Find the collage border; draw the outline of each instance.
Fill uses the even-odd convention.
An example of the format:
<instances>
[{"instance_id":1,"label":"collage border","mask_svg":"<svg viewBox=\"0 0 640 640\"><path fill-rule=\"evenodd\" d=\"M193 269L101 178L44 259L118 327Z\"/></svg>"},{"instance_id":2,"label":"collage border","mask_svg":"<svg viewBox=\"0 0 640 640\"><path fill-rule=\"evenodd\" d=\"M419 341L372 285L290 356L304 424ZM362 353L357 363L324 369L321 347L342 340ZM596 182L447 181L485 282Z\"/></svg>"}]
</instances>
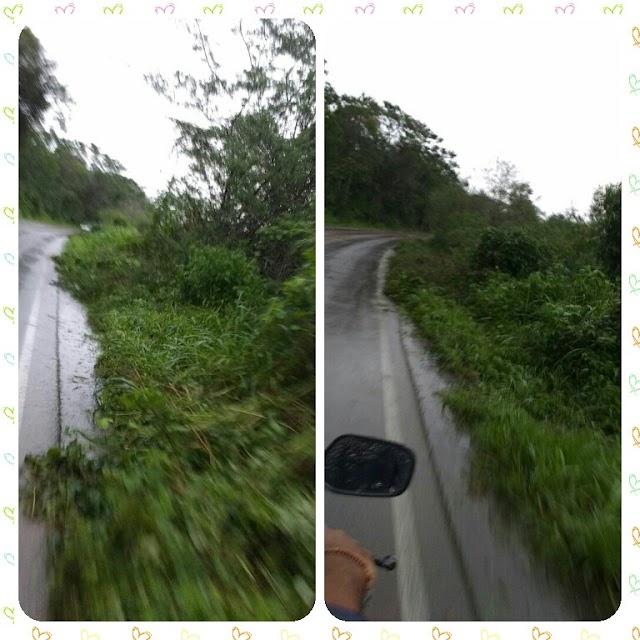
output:
<instances>
[{"instance_id":1,"label":"collage border","mask_svg":"<svg viewBox=\"0 0 640 640\"><path fill-rule=\"evenodd\" d=\"M279 0L260 5L237 1L228 12L228 1L209 6L179 0L163 5L125 0L117 5L68 3L25 7L21 3L0 7L0 207L0 354L0 596L0 638L43 640L211 640L221 638L236 640L304 640L319 638L337 640L464 639L497 640L528 638L535 640L640 640L640 430L634 418L640 407L640 253L640 223L634 224L640 210L640 111L637 107L640 91L640 11L634 24L625 14L623 5L586 4L579 0L564 4L523 1L514 5L478 0L457 6L453 2L408 4L392 0L363 4L325 2L308 5ZM80 26L125 15L144 19L147 30L150 21L170 15L185 18L219 19L245 16L298 18L309 24L316 34L318 69L322 70L324 36L330 37L331 19L352 18L356 29L366 15L444 17L446 13L452 20L477 19L492 12L493 19L512 20L521 14L563 20L574 14L607 22L615 20L623 44L623 67L611 71L621 76L621 154L624 164L622 224L622 450L622 605L616 614L605 622L451 622L419 623L341 622L330 616L320 597L311 613L300 621L288 623L256 622L205 622L183 623L149 622L35 622L22 612L18 603L17 469L18 433L18 212L17 39L22 26L35 26L41 19L72 20ZM317 73L318 100L317 173L317 247L324 243L324 174L323 73ZM323 500L318 499L316 594L323 594ZM323 340L316 344L317 380L323 380ZM317 309L323 309L323 281L319 276L316 293ZM317 424L323 424L323 388L318 395ZM317 459L323 459L322 433L317 434ZM316 464L317 487L323 486L323 468ZM317 257L318 274L323 274L324 256L320 250ZM318 337L323 335L323 313L317 313Z\"/></svg>"}]
</instances>

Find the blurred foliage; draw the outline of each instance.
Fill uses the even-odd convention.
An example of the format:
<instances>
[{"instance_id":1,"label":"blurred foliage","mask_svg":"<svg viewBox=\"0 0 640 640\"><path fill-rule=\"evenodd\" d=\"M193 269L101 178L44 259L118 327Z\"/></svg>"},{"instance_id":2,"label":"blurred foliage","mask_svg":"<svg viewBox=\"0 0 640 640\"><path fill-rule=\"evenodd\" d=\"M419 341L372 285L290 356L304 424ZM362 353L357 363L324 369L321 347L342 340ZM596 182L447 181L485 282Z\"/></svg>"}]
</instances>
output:
<instances>
[{"instance_id":1,"label":"blurred foliage","mask_svg":"<svg viewBox=\"0 0 640 640\"><path fill-rule=\"evenodd\" d=\"M56 106L56 120L60 128L64 131L64 114L61 107L73 103L66 89L56 80L54 73L56 65L47 59L39 39L26 27L20 34L19 50L20 161L19 166L19 195L20 213L22 217L68 222L73 224L94 223L100 219L102 210L118 208L123 219L143 215L150 206L143 191L134 181L121 175L122 165L101 152L96 146L60 138L58 134L44 126L51 107Z\"/></svg>"},{"instance_id":2,"label":"blurred foliage","mask_svg":"<svg viewBox=\"0 0 640 640\"><path fill-rule=\"evenodd\" d=\"M179 135L175 146L191 161L188 177L173 180L160 202L162 224L169 228L177 222L211 242L242 242L252 254L262 230L285 219L304 220L312 224L315 217L315 43L312 31L305 24L292 20L262 20L252 30L240 25L233 30L247 47L247 65L232 78L215 61L217 56L208 38L197 23L187 25L193 37L193 50L208 67L210 73L203 79L181 69L170 79L151 74L146 77L149 84L172 104L178 105L193 115L190 121L174 119ZM217 103L225 101L239 106L227 112Z\"/></svg>"},{"instance_id":3,"label":"blurred foliage","mask_svg":"<svg viewBox=\"0 0 640 640\"><path fill-rule=\"evenodd\" d=\"M315 56L312 32L299 22L265 20L252 32L236 30L247 46L247 68L236 79L227 80L214 62L208 78L148 78L160 92L172 96L186 90L186 101L196 105L200 121L209 114L210 128L180 121L178 147L193 161L191 185L174 179L146 213L115 197L131 183L100 170L95 209L100 229L71 237L57 263L61 281L88 309L90 323L100 342L96 423L101 432L88 451L83 441L27 460L21 493L22 509L47 520L55 534L51 546L51 606L54 619L117 620L292 620L306 616L315 602L315 258L314 205ZM73 216L75 203L87 198L77 153L66 158L79 181L70 191L63 211ZM197 26L192 28L195 52L213 62L212 50ZM213 112L216 96L231 97L238 110L227 118Z\"/></svg>"},{"instance_id":4,"label":"blurred foliage","mask_svg":"<svg viewBox=\"0 0 640 640\"><path fill-rule=\"evenodd\" d=\"M40 42L29 28L25 28L20 32L19 45L19 142L22 150L23 142L32 139L36 134L45 130L44 122L47 112L54 108L57 122L64 130L65 122L63 107L73 102L65 87L59 83L55 75L56 64L46 58Z\"/></svg>"},{"instance_id":5,"label":"blurred foliage","mask_svg":"<svg viewBox=\"0 0 640 640\"><path fill-rule=\"evenodd\" d=\"M55 548L53 603L56 617L92 619L291 619L305 616L314 602L314 434L315 272L311 253L299 274L283 282L281 295L270 295L244 254L215 246L193 249L184 268L151 257L152 238L130 228L113 228L72 237L58 263L62 281L89 307L90 321L102 344L97 370L101 386L97 421L104 433L95 445L102 454L97 461L89 461L73 448L60 454L64 460L77 456L76 467L59 466L60 458L29 461L28 479L35 492L36 513L51 519L60 533ZM249 287L251 297L245 304L241 295ZM31 507L31 493L24 491L24 501Z\"/></svg>"},{"instance_id":6,"label":"blurred foliage","mask_svg":"<svg viewBox=\"0 0 640 640\"><path fill-rule=\"evenodd\" d=\"M19 199L21 214L27 218L40 218L68 222L73 224L94 223L100 221L104 209L118 209L122 218L131 219L143 216L150 206L144 193L135 182L114 172L106 172L91 165L85 160L77 144L46 134L39 134L23 142L20 159Z\"/></svg>"},{"instance_id":7,"label":"blurred foliage","mask_svg":"<svg viewBox=\"0 0 640 640\"><path fill-rule=\"evenodd\" d=\"M255 244L255 254L262 273L267 277L277 281L281 281L291 276L302 266L304 254L315 247L315 220L290 217L284 217L275 224L263 227L258 231Z\"/></svg>"}]
</instances>

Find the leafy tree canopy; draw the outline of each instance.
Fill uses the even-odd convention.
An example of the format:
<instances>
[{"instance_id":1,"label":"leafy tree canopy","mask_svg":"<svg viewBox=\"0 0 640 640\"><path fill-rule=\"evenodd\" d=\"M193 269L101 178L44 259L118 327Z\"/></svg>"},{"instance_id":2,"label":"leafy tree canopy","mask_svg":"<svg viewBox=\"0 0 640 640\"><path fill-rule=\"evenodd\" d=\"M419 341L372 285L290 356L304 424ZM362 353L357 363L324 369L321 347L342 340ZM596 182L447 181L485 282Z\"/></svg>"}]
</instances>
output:
<instances>
[{"instance_id":1,"label":"leafy tree canopy","mask_svg":"<svg viewBox=\"0 0 640 640\"><path fill-rule=\"evenodd\" d=\"M222 237L254 243L259 229L274 224L283 217L313 217L315 175L315 77L314 37L309 28L295 20L276 21L264 20L249 30L241 22L233 31L244 43L246 58L244 69L233 77L228 76L217 61L216 51L198 24L186 25L193 38L193 49L200 57L206 71L203 77L177 70L170 79L160 75L148 75L147 80L157 92L193 115L188 119L173 119L179 132L175 147L190 160L190 176L174 179L161 199L161 216L183 226L196 229L208 237ZM224 109L225 103L235 105L230 109Z\"/></svg>"},{"instance_id":2,"label":"leafy tree canopy","mask_svg":"<svg viewBox=\"0 0 640 640\"><path fill-rule=\"evenodd\" d=\"M44 128L44 120L47 113L52 107L56 107L56 117L59 125L64 131L64 117L61 106L73 103L66 88L60 84L54 74L56 67L55 63L47 59L40 42L29 28L25 28L20 35L19 46L19 115L20 139L21 143L36 132L42 132Z\"/></svg>"},{"instance_id":3,"label":"leafy tree canopy","mask_svg":"<svg viewBox=\"0 0 640 640\"><path fill-rule=\"evenodd\" d=\"M58 126L65 131L63 107L74 103L65 87L60 84L55 75L56 65L46 57L43 47L33 32L27 28L21 33L19 46L20 208L24 217L39 217L75 223L97 222L104 210L119 208L130 216L147 210L149 204L143 190L132 180L121 175L124 168L121 163L102 153L95 144L88 144L64 138L46 127L47 116L53 108Z\"/></svg>"},{"instance_id":4,"label":"leafy tree canopy","mask_svg":"<svg viewBox=\"0 0 640 640\"><path fill-rule=\"evenodd\" d=\"M381 104L364 95L358 98L345 95L339 96L328 83L325 90L325 157L326 205L329 212L337 217L345 217L378 222L399 223L408 226L426 226L427 198L433 190L450 185L461 186L454 153L442 147L443 140L424 124L402 111L399 107L388 102Z\"/></svg>"}]
</instances>

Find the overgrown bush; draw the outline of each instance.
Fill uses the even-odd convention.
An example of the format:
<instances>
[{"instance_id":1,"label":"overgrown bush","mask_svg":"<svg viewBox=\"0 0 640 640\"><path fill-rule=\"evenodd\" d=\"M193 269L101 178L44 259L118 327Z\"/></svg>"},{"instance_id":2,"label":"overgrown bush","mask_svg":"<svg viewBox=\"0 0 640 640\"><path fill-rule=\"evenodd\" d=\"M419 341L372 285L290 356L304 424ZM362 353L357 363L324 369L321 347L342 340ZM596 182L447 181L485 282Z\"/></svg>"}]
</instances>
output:
<instances>
[{"instance_id":1,"label":"overgrown bush","mask_svg":"<svg viewBox=\"0 0 640 640\"><path fill-rule=\"evenodd\" d=\"M100 211L98 217L99 223L103 225L110 225L120 227L128 227L133 225L131 221L121 210L114 208L108 208Z\"/></svg>"},{"instance_id":2,"label":"overgrown bush","mask_svg":"<svg viewBox=\"0 0 640 640\"><path fill-rule=\"evenodd\" d=\"M255 255L261 272L265 277L280 281L284 280L292 276L294 272L302 266L304 253L315 246L315 225L313 221L285 218L272 225L262 227L257 233L257 240L255 246Z\"/></svg>"},{"instance_id":3,"label":"overgrown bush","mask_svg":"<svg viewBox=\"0 0 640 640\"><path fill-rule=\"evenodd\" d=\"M574 213L562 215L553 215L542 221L537 225L528 228L527 232L533 236L549 257L550 262L554 264L561 264L569 270L576 271L587 266L597 264L594 239L594 231L591 225Z\"/></svg>"},{"instance_id":4,"label":"overgrown bush","mask_svg":"<svg viewBox=\"0 0 640 640\"><path fill-rule=\"evenodd\" d=\"M242 251L219 246L192 248L181 275L181 289L184 300L194 304L205 306L218 306L241 301L250 302L262 293L263 285L254 262L248 259Z\"/></svg>"},{"instance_id":5,"label":"overgrown bush","mask_svg":"<svg viewBox=\"0 0 640 640\"><path fill-rule=\"evenodd\" d=\"M426 240L420 239L406 241L397 246L395 253L391 258L390 274L386 284L387 292L391 295L411 292L426 284L440 291L461 297L465 295L472 273L469 263L469 249L462 246L452 249L447 244L448 235L440 234ZM396 264L403 264L403 269L395 269Z\"/></svg>"},{"instance_id":6,"label":"overgrown bush","mask_svg":"<svg viewBox=\"0 0 640 640\"><path fill-rule=\"evenodd\" d=\"M501 273L493 274L485 281L471 287L467 305L476 318L492 328L497 340L508 339L527 356L527 362L541 375L548 371L554 376L561 376L563 388L587 407L594 425L608 432L615 428L614 421L620 406L619 394L620 376L619 352L620 300L618 287L607 278L603 272L592 267L586 267L575 273L561 266L544 273L538 272L520 280Z\"/></svg>"},{"instance_id":7,"label":"overgrown bush","mask_svg":"<svg viewBox=\"0 0 640 640\"><path fill-rule=\"evenodd\" d=\"M307 252L304 257L304 267L294 276L284 283L281 296L273 299L270 306L263 317L263 328L261 334L264 352L268 359L263 369L269 371L269 375L278 378L308 378L315 369L315 258L313 252Z\"/></svg>"},{"instance_id":8,"label":"overgrown bush","mask_svg":"<svg viewBox=\"0 0 640 640\"><path fill-rule=\"evenodd\" d=\"M283 283L277 296L269 297L255 265L241 250L196 246L197 239L187 234L173 238L109 226L101 232L73 236L59 262L62 279L88 306L90 321L102 344L95 373L100 381L96 419L101 431L98 447L102 455L91 461L76 444L26 461L24 484L38 491L22 491L22 508L42 518L54 529L51 609L58 619L115 619L290 619L305 616L314 601L314 483L315 431L314 427L315 285L313 252L306 254L304 267ZM218 305L214 293L239 303ZM191 298L183 300L185 279Z\"/></svg>"},{"instance_id":9,"label":"overgrown bush","mask_svg":"<svg viewBox=\"0 0 640 640\"><path fill-rule=\"evenodd\" d=\"M108 295L118 288L130 286L132 292L140 285L134 275L140 267L140 261L136 254L141 242L141 236L134 228L126 228L110 227L94 233L72 236L67 243L64 253L56 259L60 269L62 283L74 293L80 300L85 301Z\"/></svg>"},{"instance_id":10,"label":"overgrown bush","mask_svg":"<svg viewBox=\"0 0 640 640\"><path fill-rule=\"evenodd\" d=\"M478 246L473 257L473 265L481 274L495 270L499 270L515 277L524 277L535 271L542 269L547 265L547 260L540 243L524 230L518 230L510 231L496 227L489 227L483 232Z\"/></svg>"}]
</instances>

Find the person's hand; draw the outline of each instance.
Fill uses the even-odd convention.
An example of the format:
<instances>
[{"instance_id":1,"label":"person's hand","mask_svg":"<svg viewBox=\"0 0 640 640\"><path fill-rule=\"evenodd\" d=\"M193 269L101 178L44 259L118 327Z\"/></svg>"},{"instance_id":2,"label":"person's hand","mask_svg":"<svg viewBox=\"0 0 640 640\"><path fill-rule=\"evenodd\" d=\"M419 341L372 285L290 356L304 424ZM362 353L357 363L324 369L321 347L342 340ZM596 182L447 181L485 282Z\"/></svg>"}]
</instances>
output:
<instances>
[{"instance_id":1,"label":"person's hand","mask_svg":"<svg viewBox=\"0 0 640 640\"><path fill-rule=\"evenodd\" d=\"M369 551L360 546L358 542L341 530L325 528L325 601L327 605L335 605L353 611L360 612L365 594L370 590L376 578L376 566Z\"/></svg>"}]
</instances>

